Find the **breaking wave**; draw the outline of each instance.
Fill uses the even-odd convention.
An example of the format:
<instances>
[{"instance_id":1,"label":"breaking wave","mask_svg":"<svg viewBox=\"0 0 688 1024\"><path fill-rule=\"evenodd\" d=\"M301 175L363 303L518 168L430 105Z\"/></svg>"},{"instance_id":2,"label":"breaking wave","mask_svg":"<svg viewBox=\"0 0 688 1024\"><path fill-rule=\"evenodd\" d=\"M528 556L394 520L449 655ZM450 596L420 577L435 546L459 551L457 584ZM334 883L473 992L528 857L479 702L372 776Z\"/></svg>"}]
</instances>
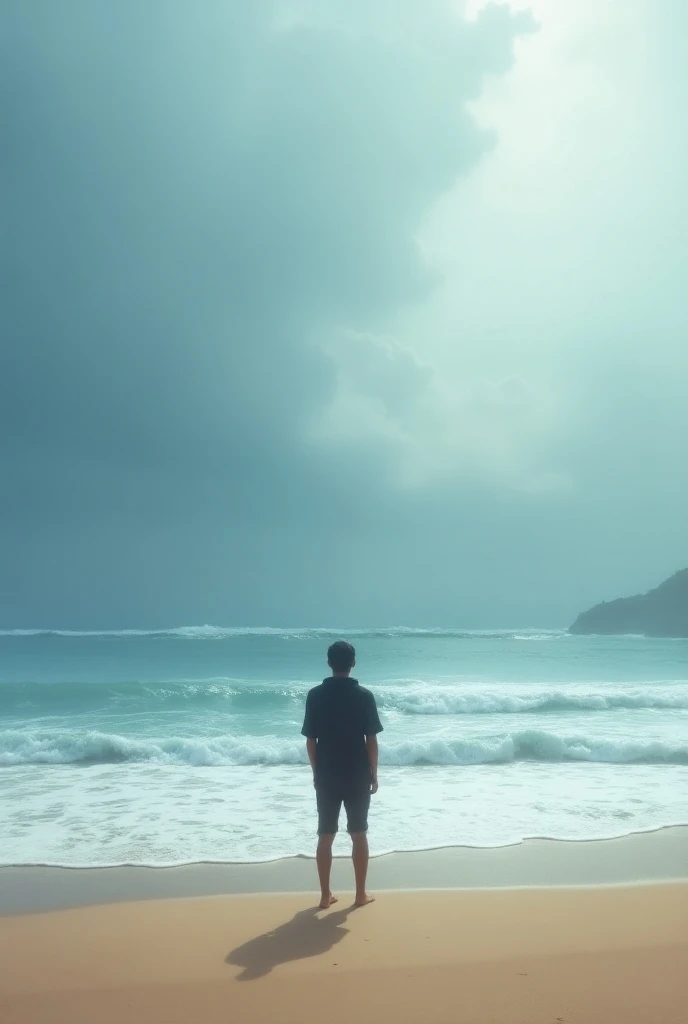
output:
<instances>
[{"instance_id":1,"label":"breaking wave","mask_svg":"<svg viewBox=\"0 0 688 1024\"><path fill-rule=\"evenodd\" d=\"M619 709L637 710L666 709L688 709L688 686L681 692L654 689L609 690L605 692L571 692L561 689L508 694L503 692L421 693L404 698L399 703L400 709L408 713L428 715L518 714L523 713L581 711L605 711Z\"/></svg>"},{"instance_id":2,"label":"breaking wave","mask_svg":"<svg viewBox=\"0 0 688 1024\"><path fill-rule=\"evenodd\" d=\"M0 733L0 765L4 767L33 764L103 764L127 762L207 766L258 765L294 765L307 763L304 744L267 736L238 738L233 736L147 738L132 738L107 732L66 730L7 730ZM554 763L575 761L626 764L688 764L688 745L663 742L622 741L605 737L562 736L542 730L523 730L487 737L448 740L438 739L381 746L381 762L392 765L469 765L531 761Z\"/></svg>"},{"instance_id":3,"label":"breaking wave","mask_svg":"<svg viewBox=\"0 0 688 1024\"><path fill-rule=\"evenodd\" d=\"M282 682L254 681L224 676L193 680L98 682L80 681L43 683L31 681L0 684L0 711L17 714L78 713L94 709L150 713L166 710L239 712L243 710L278 710L303 701L312 683L300 680ZM511 684L481 686L475 683L449 683L441 686L416 680L391 680L373 687L382 711L410 715L464 716L498 714L589 712L617 710L688 710L688 680L660 680L640 686L602 683L583 688L580 684L521 687Z\"/></svg>"}]
</instances>

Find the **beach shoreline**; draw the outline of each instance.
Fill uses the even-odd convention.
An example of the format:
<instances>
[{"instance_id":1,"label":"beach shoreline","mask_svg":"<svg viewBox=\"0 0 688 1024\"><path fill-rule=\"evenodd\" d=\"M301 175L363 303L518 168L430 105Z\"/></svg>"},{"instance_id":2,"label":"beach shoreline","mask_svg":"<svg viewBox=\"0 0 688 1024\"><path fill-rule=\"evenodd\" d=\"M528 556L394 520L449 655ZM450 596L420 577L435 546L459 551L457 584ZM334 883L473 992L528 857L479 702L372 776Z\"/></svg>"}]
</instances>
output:
<instances>
[{"instance_id":1,"label":"beach shoreline","mask_svg":"<svg viewBox=\"0 0 688 1024\"><path fill-rule=\"evenodd\" d=\"M377 891L587 887L656 884L688 879L688 826L677 826L605 840L576 841L533 839L509 846L492 848L454 847L423 851L388 854L370 859L370 885ZM112 903L183 898L313 892L316 886L315 864L311 858L295 857L275 861L237 864L207 863L165 867L122 866L82 868L26 866L0 867L0 916L39 913ZM351 868L347 857L335 857L332 883L344 892L350 884Z\"/></svg>"}]
</instances>

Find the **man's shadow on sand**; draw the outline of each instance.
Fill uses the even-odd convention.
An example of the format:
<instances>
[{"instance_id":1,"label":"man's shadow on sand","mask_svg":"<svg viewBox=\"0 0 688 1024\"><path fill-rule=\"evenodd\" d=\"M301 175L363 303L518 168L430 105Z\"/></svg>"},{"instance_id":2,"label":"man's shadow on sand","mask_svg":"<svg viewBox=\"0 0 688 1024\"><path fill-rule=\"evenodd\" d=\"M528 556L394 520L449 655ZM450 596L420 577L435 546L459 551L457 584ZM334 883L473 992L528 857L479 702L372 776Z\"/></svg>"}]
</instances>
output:
<instances>
[{"instance_id":1,"label":"man's shadow on sand","mask_svg":"<svg viewBox=\"0 0 688 1024\"><path fill-rule=\"evenodd\" d=\"M292 961L317 956L326 952L342 940L349 931L343 926L349 914L357 908L351 906L340 910L331 910L320 916L321 910L316 906L296 913L292 919L273 930L250 940L230 952L225 959L225 964L241 967L242 971L237 977L237 981L250 981L267 975L278 965Z\"/></svg>"}]
</instances>

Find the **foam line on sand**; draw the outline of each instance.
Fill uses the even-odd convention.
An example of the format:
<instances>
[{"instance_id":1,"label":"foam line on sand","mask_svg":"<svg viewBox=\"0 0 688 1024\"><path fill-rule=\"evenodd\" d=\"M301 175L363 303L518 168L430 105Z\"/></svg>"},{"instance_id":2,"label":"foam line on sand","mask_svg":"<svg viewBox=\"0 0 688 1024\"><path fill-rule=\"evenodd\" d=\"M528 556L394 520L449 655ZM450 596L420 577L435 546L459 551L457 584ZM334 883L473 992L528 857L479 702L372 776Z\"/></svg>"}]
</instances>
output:
<instances>
[{"instance_id":1,"label":"foam line on sand","mask_svg":"<svg viewBox=\"0 0 688 1024\"><path fill-rule=\"evenodd\" d=\"M688 878L688 827L675 827L608 840L580 842L534 839L508 847L486 849L459 847L382 856L371 861L370 880L376 890L586 886L659 882ZM0 915L56 910L109 902L247 893L312 892L316 881L314 861L304 858L290 858L269 863L241 864L195 864L166 868L122 867L78 869L33 867L0 867ZM351 869L348 859L335 858L333 883L340 888L350 885Z\"/></svg>"}]
</instances>

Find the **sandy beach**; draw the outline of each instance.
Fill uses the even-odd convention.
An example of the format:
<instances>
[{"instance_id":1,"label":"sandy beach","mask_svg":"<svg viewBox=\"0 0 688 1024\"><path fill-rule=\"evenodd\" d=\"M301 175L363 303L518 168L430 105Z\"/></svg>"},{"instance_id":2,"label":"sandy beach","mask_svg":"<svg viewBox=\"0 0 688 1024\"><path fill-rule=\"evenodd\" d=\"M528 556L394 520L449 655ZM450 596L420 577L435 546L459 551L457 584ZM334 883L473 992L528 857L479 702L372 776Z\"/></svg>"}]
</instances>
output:
<instances>
[{"instance_id":1,"label":"sandy beach","mask_svg":"<svg viewBox=\"0 0 688 1024\"><path fill-rule=\"evenodd\" d=\"M688 993L685 971L688 953L688 884L661 878L676 871L680 850L685 851L685 829L604 844L549 844L550 859L594 861L595 846L615 853L621 876L634 861L638 884L538 885L537 872L529 886L485 888L388 889L399 881L399 869L377 864L378 900L369 907L354 911L347 891L329 912L317 911L312 893L304 892L192 896L180 885L177 898L156 898L140 890L132 900L120 872L118 898L104 886L103 901L68 899L68 908L44 910L35 904L7 912L9 882L38 868L0 872L5 917L0 918L0 1018L4 1024L128 1020L172 1024L250 1019L256 1021L377 1021L482 1024L683 1024ZM457 878L468 851L441 851L445 863L453 859ZM524 847L513 848L497 852L506 866L524 856ZM74 891L89 872L67 871ZM59 896L59 873L41 891ZM174 879L174 872L149 871L148 877ZM549 859L538 847L531 866ZM255 873L274 871L276 866L255 865ZM433 854L421 855L427 868L431 870ZM340 878L346 879L346 864L338 863ZM104 883L112 871L95 873ZM289 876L289 864L276 868ZM198 866L197 879L209 869Z\"/></svg>"}]
</instances>

